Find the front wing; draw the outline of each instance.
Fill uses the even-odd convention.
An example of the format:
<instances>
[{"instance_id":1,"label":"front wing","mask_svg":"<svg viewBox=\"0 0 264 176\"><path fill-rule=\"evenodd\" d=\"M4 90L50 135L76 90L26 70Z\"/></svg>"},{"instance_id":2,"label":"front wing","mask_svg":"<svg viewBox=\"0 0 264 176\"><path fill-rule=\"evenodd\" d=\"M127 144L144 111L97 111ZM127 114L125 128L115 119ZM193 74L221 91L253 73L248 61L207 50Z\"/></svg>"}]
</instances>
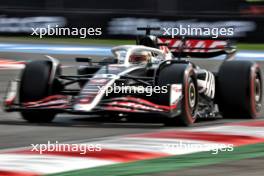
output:
<instances>
[{"instance_id":1,"label":"front wing","mask_svg":"<svg viewBox=\"0 0 264 176\"><path fill-rule=\"evenodd\" d=\"M73 108L77 99L73 96L65 95L55 95L49 96L37 101L28 102L24 103L18 103L17 91L18 85L18 81L11 81L4 101L4 107L5 111L9 112L18 111L31 111L35 110L42 111L50 111L58 113L84 114L92 114L112 112L115 113L152 113L165 115L170 116L178 116L181 112L181 97L178 96L176 100L170 106L160 105L145 99L131 96L127 96L103 99L90 111L83 111L77 110ZM175 96L172 92L170 96Z\"/></svg>"}]
</instances>

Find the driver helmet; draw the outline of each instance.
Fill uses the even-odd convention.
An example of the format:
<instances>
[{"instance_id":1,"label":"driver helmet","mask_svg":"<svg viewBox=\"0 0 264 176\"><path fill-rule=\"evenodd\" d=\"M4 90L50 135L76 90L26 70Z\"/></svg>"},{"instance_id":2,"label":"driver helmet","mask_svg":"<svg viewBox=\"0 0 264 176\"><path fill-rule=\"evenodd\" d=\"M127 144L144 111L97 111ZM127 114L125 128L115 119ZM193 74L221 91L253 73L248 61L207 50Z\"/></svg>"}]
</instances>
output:
<instances>
[{"instance_id":1,"label":"driver helmet","mask_svg":"<svg viewBox=\"0 0 264 176\"><path fill-rule=\"evenodd\" d=\"M131 55L129 58L129 63L134 64L146 64L150 62L151 60L151 54L150 52L142 51L141 52L137 52L132 54Z\"/></svg>"}]
</instances>

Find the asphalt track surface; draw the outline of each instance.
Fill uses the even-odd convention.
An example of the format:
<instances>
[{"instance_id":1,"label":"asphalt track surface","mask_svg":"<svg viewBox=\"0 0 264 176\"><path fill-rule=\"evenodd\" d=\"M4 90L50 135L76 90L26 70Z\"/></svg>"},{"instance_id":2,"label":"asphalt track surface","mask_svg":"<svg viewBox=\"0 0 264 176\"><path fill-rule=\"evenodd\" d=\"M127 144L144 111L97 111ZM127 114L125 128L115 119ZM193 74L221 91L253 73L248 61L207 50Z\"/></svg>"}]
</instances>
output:
<instances>
[{"instance_id":1,"label":"asphalt track surface","mask_svg":"<svg viewBox=\"0 0 264 176\"><path fill-rule=\"evenodd\" d=\"M78 116L61 114L57 116L53 123L49 124L30 124L21 119L18 113L6 113L1 110L0 113L0 149L30 146L32 144L45 144L49 141L57 141L61 142L74 141L80 141L84 140L87 141L105 137L120 135L155 131L155 130L176 128L180 130L180 127L166 127L161 123L157 122L155 123L151 123L151 117L144 119L138 119L127 121L100 121L96 118L87 116ZM229 170L234 175L248 175L248 173L236 168L244 167L242 166L246 164L248 168L255 168L253 173L260 176L263 171L263 166L264 158L259 158L257 159L238 161L230 165L226 164L215 165L208 167L203 167L177 171L177 175L220 175L225 173L220 171L224 169L228 172ZM28 53L18 53L2 52L0 54L0 58L16 60L23 60L42 59L46 56L42 54ZM0 70L0 90L1 104L8 81L18 76L20 71L18 70ZM207 120L196 123L194 126L209 126L226 123L231 121L233 122L242 121L235 119L219 119L215 120ZM214 71L217 70L221 61L207 61L196 61L200 66ZM77 55L51 55L61 60L63 65L77 65L73 59ZM65 68L65 73L72 74L76 72L75 68ZM176 174L173 172L171 173L164 173L164 176L171 176ZM264 70L264 62L258 61L263 70ZM260 118L264 117L263 111Z\"/></svg>"}]
</instances>

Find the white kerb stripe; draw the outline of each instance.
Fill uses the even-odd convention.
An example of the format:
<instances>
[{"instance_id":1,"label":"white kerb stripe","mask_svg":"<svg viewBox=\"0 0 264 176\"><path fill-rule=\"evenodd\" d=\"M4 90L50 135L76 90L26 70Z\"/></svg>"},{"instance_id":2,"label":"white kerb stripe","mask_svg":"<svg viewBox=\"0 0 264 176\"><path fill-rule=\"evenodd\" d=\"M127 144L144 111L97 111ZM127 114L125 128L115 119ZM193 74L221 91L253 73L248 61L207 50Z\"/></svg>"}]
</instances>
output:
<instances>
[{"instance_id":1,"label":"white kerb stripe","mask_svg":"<svg viewBox=\"0 0 264 176\"><path fill-rule=\"evenodd\" d=\"M222 148L221 143L211 142L198 140L178 139L170 139L158 138L128 137L121 137L123 138L109 140L99 141L97 141L97 144L101 144L102 148L102 149L106 149L125 150L142 152L157 153L165 154L170 155L176 155L185 154L204 151L209 151L216 148Z\"/></svg>"},{"instance_id":2,"label":"white kerb stripe","mask_svg":"<svg viewBox=\"0 0 264 176\"><path fill-rule=\"evenodd\" d=\"M241 135L257 137L264 137L264 128L262 127L255 127L239 126L235 126L229 125L231 126L218 126L210 127L206 128L192 129L192 131L199 132L207 132L221 134L237 135Z\"/></svg>"},{"instance_id":3,"label":"white kerb stripe","mask_svg":"<svg viewBox=\"0 0 264 176\"><path fill-rule=\"evenodd\" d=\"M111 161L107 160L103 160L85 157L70 157L60 156L44 155L36 154L38 155L26 154L0 154L0 170L14 171L23 172L31 172L41 174L47 174L63 172L74 170L82 169L100 166L114 164L118 162Z\"/></svg>"}]
</instances>

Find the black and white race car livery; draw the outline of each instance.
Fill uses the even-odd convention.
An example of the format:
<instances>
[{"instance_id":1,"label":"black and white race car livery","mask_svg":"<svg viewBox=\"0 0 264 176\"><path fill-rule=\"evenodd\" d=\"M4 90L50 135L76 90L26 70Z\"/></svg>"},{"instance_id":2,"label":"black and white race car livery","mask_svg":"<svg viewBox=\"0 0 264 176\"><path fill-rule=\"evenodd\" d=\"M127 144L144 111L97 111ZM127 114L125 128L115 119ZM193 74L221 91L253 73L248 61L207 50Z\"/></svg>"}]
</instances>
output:
<instances>
[{"instance_id":1,"label":"black and white race car livery","mask_svg":"<svg viewBox=\"0 0 264 176\"><path fill-rule=\"evenodd\" d=\"M147 35L138 40L138 45L123 45L112 48L113 56L97 60L85 58L77 58L76 61L87 63L77 68L77 75L61 75L61 67L58 60L49 56L47 60L33 61L27 64L19 79L11 82L4 102L5 110L9 112L14 111L20 111L23 118L30 122L51 122L57 113L84 114L123 114L156 114L164 117L166 124L178 124L189 125L194 123L199 118L232 117L239 117L255 118L260 113L262 97L262 85L261 70L256 63L249 61L234 61L236 50L222 45L224 41L199 40L193 39L172 41ZM203 69L191 62L191 57L208 57L226 54L226 58L216 73ZM72 88L72 84L77 84L79 88ZM169 46L176 43L177 45Z\"/></svg>"}]
</instances>

